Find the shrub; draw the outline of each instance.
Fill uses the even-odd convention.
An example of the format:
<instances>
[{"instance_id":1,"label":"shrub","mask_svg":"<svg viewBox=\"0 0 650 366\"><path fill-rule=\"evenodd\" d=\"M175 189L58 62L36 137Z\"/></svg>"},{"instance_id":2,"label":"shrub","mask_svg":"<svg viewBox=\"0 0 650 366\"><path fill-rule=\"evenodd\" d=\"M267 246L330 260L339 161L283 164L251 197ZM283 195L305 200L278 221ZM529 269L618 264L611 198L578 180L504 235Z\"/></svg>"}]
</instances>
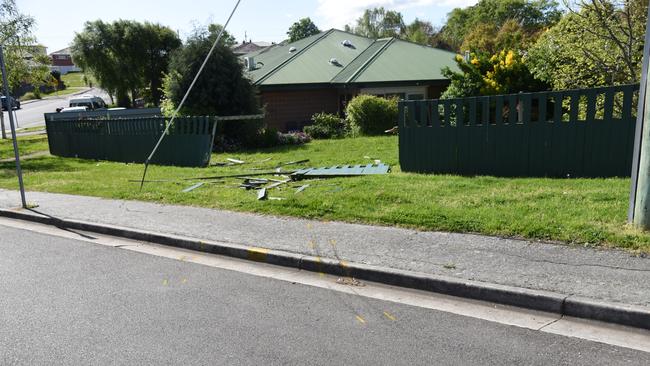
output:
<instances>
[{"instance_id":1,"label":"shrub","mask_svg":"<svg viewBox=\"0 0 650 366\"><path fill-rule=\"evenodd\" d=\"M279 144L282 145L302 145L311 141L311 136L304 132L292 132L288 133L277 133Z\"/></svg>"},{"instance_id":2,"label":"shrub","mask_svg":"<svg viewBox=\"0 0 650 366\"><path fill-rule=\"evenodd\" d=\"M350 101L346 110L348 122L353 135L357 133L364 135L379 135L397 125L398 109L398 98L387 99L370 95L359 95Z\"/></svg>"},{"instance_id":3,"label":"shrub","mask_svg":"<svg viewBox=\"0 0 650 366\"><path fill-rule=\"evenodd\" d=\"M346 132L346 122L337 116L337 115L325 113L318 113L313 115L312 120L315 124L305 127L304 132L315 139L320 139L339 138L344 136Z\"/></svg>"},{"instance_id":4,"label":"shrub","mask_svg":"<svg viewBox=\"0 0 650 366\"><path fill-rule=\"evenodd\" d=\"M252 148L273 146L277 145L277 131L266 129L263 119L255 119L251 120L236 120L218 121L215 137L215 149L219 151L231 151L238 150L242 148Z\"/></svg>"}]
</instances>

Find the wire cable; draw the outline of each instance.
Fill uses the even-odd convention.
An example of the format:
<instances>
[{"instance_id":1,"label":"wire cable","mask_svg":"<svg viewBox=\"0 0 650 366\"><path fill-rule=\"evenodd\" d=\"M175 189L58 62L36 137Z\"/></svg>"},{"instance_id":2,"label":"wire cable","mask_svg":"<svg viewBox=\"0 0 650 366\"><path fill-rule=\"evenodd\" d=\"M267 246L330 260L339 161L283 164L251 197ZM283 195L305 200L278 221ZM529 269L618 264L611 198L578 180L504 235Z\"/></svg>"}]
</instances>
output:
<instances>
[{"instance_id":1,"label":"wire cable","mask_svg":"<svg viewBox=\"0 0 650 366\"><path fill-rule=\"evenodd\" d=\"M219 42L228 25L235 13L241 1L242 0L237 0L235 5L226 22L222 28L210 50L181 101L175 110L170 121L167 125L165 129L154 148L148 157L145 162L145 167L141 181L140 190L142 190L150 162L172 125L178 113L184 104L206 65Z\"/></svg>"}]
</instances>

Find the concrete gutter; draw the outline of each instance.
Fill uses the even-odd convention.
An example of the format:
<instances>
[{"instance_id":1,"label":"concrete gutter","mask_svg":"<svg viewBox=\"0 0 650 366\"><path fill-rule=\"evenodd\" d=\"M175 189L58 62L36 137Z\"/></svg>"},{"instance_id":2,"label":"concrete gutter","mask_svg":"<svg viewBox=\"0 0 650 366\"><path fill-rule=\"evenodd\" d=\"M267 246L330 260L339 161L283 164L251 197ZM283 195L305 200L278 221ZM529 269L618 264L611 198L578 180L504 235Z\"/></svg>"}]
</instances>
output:
<instances>
[{"instance_id":1,"label":"concrete gutter","mask_svg":"<svg viewBox=\"0 0 650 366\"><path fill-rule=\"evenodd\" d=\"M608 302L565 294L459 279L450 277L362 264L298 254L289 252L223 242L215 242L186 237L132 229L116 226L64 219L44 215L28 210L18 209L14 210L0 209L0 216L55 226L61 228L81 230L113 236L226 256L339 276L346 276L368 281L491 302L575 317L601 321L650 330L650 309L639 306Z\"/></svg>"}]
</instances>

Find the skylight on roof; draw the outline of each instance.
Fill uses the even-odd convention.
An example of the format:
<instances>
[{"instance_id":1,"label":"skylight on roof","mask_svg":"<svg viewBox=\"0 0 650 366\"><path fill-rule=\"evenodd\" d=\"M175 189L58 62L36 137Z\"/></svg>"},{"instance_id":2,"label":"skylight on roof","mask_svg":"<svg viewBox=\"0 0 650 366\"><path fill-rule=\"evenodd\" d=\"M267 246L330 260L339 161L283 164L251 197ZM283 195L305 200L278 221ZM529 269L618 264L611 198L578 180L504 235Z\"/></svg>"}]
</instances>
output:
<instances>
[{"instance_id":1,"label":"skylight on roof","mask_svg":"<svg viewBox=\"0 0 650 366\"><path fill-rule=\"evenodd\" d=\"M352 48L354 47L351 41L346 39L347 40L342 41L341 44L345 47Z\"/></svg>"},{"instance_id":2,"label":"skylight on roof","mask_svg":"<svg viewBox=\"0 0 650 366\"><path fill-rule=\"evenodd\" d=\"M339 67L343 65L335 58L331 58L329 61L330 64L335 66L339 66Z\"/></svg>"},{"instance_id":3,"label":"skylight on roof","mask_svg":"<svg viewBox=\"0 0 650 366\"><path fill-rule=\"evenodd\" d=\"M290 47L289 52L292 53L296 51L297 50L296 47Z\"/></svg>"}]
</instances>

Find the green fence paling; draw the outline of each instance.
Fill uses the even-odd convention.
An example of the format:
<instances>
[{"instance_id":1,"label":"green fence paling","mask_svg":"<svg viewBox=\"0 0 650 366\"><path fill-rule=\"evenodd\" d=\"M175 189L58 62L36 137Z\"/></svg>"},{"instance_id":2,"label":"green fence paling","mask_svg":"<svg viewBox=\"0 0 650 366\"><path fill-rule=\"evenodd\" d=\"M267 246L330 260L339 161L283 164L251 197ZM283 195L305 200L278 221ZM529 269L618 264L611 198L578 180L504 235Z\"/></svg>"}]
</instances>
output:
<instances>
[{"instance_id":1,"label":"green fence paling","mask_svg":"<svg viewBox=\"0 0 650 366\"><path fill-rule=\"evenodd\" d=\"M630 176L633 151L633 142L636 119L636 104L639 84L598 88L439 100L403 101L399 103L399 149L401 170L411 172L468 175L555 177L601 177Z\"/></svg>"},{"instance_id":2,"label":"green fence paling","mask_svg":"<svg viewBox=\"0 0 650 366\"><path fill-rule=\"evenodd\" d=\"M143 163L149 155L169 122L169 118L161 117L143 118L68 120L46 121L46 125L51 155L131 163ZM203 167L209 164L214 137L216 117L184 117L177 118L152 160L152 164L192 167Z\"/></svg>"}]
</instances>

